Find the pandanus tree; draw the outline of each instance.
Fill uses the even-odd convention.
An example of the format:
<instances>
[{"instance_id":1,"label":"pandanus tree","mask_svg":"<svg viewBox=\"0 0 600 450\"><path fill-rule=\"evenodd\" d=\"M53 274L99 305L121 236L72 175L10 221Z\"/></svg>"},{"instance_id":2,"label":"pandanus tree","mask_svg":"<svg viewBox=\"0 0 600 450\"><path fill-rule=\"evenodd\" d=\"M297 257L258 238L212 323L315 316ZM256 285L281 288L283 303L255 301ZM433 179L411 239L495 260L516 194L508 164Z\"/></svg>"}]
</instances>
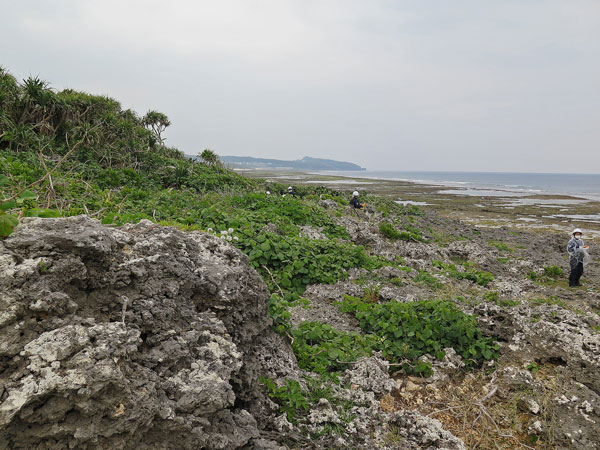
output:
<instances>
[{"instance_id":1,"label":"pandanus tree","mask_svg":"<svg viewBox=\"0 0 600 450\"><path fill-rule=\"evenodd\" d=\"M167 116L164 114L154 110L149 110L142 120L143 125L150 129L152 131L160 145L163 145L164 141L162 134L164 131L171 123Z\"/></svg>"},{"instance_id":2,"label":"pandanus tree","mask_svg":"<svg viewBox=\"0 0 600 450\"><path fill-rule=\"evenodd\" d=\"M222 163L218 155L213 151L209 149L205 149L200 155L200 157L203 163L210 166L222 167Z\"/></svg>"}]
</instances>

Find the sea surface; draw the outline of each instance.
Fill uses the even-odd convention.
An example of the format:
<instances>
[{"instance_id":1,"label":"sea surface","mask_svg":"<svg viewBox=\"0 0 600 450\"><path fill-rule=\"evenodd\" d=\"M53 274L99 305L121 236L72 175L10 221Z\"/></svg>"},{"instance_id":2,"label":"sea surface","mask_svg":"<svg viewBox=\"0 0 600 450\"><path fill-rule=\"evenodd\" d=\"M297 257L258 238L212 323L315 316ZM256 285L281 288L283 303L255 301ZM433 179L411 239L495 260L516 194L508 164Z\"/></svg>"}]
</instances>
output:
<instances>
[{"instance_id":1,"label":"sea surface","mask_svg":"<svg viewBox=\"0 0 600 450\"><path fill-rule=\"evenodd\" d=\"M335 172L320 172L326 174L345 176L356 178L370 178L386 180L398 180L433 185L437 185L461 190L454 192L445 189L444 193L453 193L465 195L490 196L524 196L540 194L573 196L591 200L600 201L600 174L516 173L490 172L438 172L416 171L337 171Z\"/></svg>"}]
</instances>

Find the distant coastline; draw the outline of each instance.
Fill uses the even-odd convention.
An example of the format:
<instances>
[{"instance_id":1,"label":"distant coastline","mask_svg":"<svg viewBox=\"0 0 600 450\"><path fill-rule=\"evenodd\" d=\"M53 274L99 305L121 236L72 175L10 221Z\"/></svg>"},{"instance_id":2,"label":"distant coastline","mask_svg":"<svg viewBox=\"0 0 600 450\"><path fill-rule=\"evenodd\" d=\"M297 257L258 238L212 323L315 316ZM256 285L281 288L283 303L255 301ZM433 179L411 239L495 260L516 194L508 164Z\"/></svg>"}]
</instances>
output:
<instances>
[{"instance_id":1,"label":"distant coastline","mask_svg":"<svg viewBox=\"0 0 600 450\"><path fill-rule=\"evenodd\" d=\"M348 176L391 181L406 181L414 183L447 187L456 194L483 196L517 196L540 195L564 195L596 201L600 201L600 174L519 173L511 172L447 172L413 171L364 171L359 174L343 171L327 172L328 175Z\"/></svg>"},{"instance_id":2,"label":"distant coastline","mask_svg":"<svg viewBox=\"0 0 600 450\"><path fill-rule=\"evenodd\" d=\"M365 171L366 169L354 163L334 160L321 158L315 158L306 156L299 160L285 160L261 158L242 156L220 156L221 161L228 166L232 168L251 169L288 170L311 171L347 171L352 172L361 171Z\"/></svg>"}]
</instances>

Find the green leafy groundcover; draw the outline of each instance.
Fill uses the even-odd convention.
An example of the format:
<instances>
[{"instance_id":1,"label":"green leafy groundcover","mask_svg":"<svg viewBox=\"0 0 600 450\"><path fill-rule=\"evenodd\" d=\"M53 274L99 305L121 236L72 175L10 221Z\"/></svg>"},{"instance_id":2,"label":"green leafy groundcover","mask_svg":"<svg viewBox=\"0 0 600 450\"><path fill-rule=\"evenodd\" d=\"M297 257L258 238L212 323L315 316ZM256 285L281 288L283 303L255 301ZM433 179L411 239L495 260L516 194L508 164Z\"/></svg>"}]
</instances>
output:
<instances>
[{"instance_id":1,"label":"green leafy groundcover","mask_svg":"<svg viewBox=\"0 0 600 450\"><path fill-rule=\"evenodd\" d=\"M279 387L276 384L273 380L265 377L260 377L260 381L266 386L268 395L273 399L281 406L281 410L286 413L288 420L293 423L296 423L296 416L298 413L307 412L309 409L309 403L306 397L306 393L302 389L299 382L295 380L286 379L284 385Z\"/></svg>"},{"instance_id":2,"label":"green leafy groundcover","mask_svg":"<svg viewBox=\"0 0 600 450\"><path fill-rule=\"evenodd\" d=\"M373 348L382 351L384 357L394 363L408 361L402 368L407 372L418 372L428 375L431 369L423 365L411 365L422 355L429 354L441 360L445 357L444 349L452 347L461 355L467 367L497 358L499 346L479 330L475 317L465 314L452 303L444 301L432 300L404 303L393 301L385 303L367 303L358 298L347 297L340 305L341 311L353 313L360 322L361 327L365 333L376 335L379 339Z\"/></svg>"},{"instance_id":3,"label":"green leafy groundcover","mask_svg":"<svg viewBox=\"0 0 600 450\"><path fill-rule=\"evenodd\" d=\"M472 262L464 262L464 271L459 271L454 264L448 264L441 261L433 261L432 265L442 270L446 271L447 275L453 278L460 279L466 279L474 283L484 287L494 280L493 274L483 271L479 271Z\"/></svg>"},{"instance_id":4,"label":"green leafy groundcover","mask_svg":"<svg viewBox=\"0 0 600 450\"><path fill-rule=\"evenodd\" d=\"M215 194L207 196L199 207L197 221L204 226L220 231L231 227L247 236L253 236L259 234L263 227L268 224L273 224L281 234L298 236L299 232L298 225L309 225L322 229L324 234L331 238L349 239L345 229L335 223L325 210L316 204L317 196L303 199L251 192L243 194L237 194L229 197Z\"/></svg>"},{"instance_id":5,"label":"green leafy groundcover","mask_svg":"<svg viewBox=\"0 0 600 450\"><path fill-rule=\"evenodd\" d=\"M306 389L296 380L286 378L280 386L273 380L265 377L259 377L260 382L265 385L268 395L281 406L281 410L286 413L289 421L293 423L297 423L300 416L305 416L310 409L311 405L317 404L320 399L324 398L339 411L341 409L340 420L341 418L341 424L327 424L320 433L325 432L329 429L339 434L343 434L343 428L330 429L331 425L338 427L349 424L356 417L349 412L355 405L355 403L346 399L336 397L332 389L331 383L321 378L316 378L304 377Z\"/></svg>"},{"instance_id":6,"label":"green leafy groundcover","mask_svg":"<svg viewBox=\"0 0 600 450\"><path fill-rule=\"evenodd\" d=\"M385 222L379 223L379 230L382 235L390 239L394 240L398 240L398 239L406 241L423 242L424 240L420 233L416 228L412 227L405 226L406 230L401 232L396 229L391 223Z\"/></svg>"},{"instance_id":7,"label":"green leafy groundcover","mask_svg":"<svg viewBox=\"0 0 600 450\"><path fill-rule=\"evenodd\" d=\"M363 356L370 356L373 348L377 347L378 338L374 335L362 335L356 332L344 332L337 330L330 325L317 322L303 322L298 328L292 330L293 344L293 350L297 357L300 368L320 374L324 377L335 377L337 372L347 369L349 363Z\"/></svg>"},{"instance_id":8,"label":"green leafy groundcover","mask_svg":"<svg viewBox=\"0 0 600 450\"><path fill-rule=\"evenodd\" d=\"M304 322L296 330L289 325L287 306L294 305L274 295L270 308L278 329L283 330L293 338L293 349L301 368L317 373L324 379L337 379L338 374L347 368L348 364L364 356L370 356L373 351L379 351L393 365L392 370L397 371L399 365L405 372L427 376L432 374L430 364L418 361L419 356L428 354L441 360L445 355L444 349L453 348L461 355L467 367L473 366L498 357L498 345L480 331L475 318L462 312L453 303L435 300L405 303L394 301L379 304L348 296L339 305L342 312L353 313L359 321L364 334L340 331L325 323Z\"/></svg>"},{"instance_id":9,"label":"green leafy groundcover","mask_svg":"<svg viewBox=\"0 0 600 450\"><path fill-rule=\"evenodd\" d=\"M301 294L308 284L319 283L333 283L347 276L347 270L354 267L374 268L379 264L367 255L364 248L348 243L340 242L333 240L312 240L297 236L281 236L270 232L266 232L254 237L239 240L238 246L249 255L251 265L256 268L273 291L278 287L284 290Z\"/></svg>"}]
</instances>

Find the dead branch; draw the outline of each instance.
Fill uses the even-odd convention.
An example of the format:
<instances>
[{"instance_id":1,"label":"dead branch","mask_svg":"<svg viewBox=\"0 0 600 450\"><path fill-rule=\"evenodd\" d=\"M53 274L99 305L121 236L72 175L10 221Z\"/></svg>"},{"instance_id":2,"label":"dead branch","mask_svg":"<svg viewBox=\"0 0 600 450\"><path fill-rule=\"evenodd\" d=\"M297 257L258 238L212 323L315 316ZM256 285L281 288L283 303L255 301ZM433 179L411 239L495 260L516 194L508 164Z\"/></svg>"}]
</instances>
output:
<instances>
[{"instance_id":1,"label":"dead branch","mask_svg":"<svg viewBox=\"0 0 600 450\"><path fill-rule=\"evenodd\" d=\"M31 183L11 197L4 201L11 201L17 199L21 195L27 190L36 185L43 182L45 180L65 161L67 157L71 154L84 142L86 137L88 133L87 129L84 135L81 140L74 145L69 150L57 163L54 167L43 176L39 179ZM65 138L68 147L69 147L68 138L68 134Z\"/></svg>"},{"instance_id":2,"label":"dead branch","mask_svg":"<svg viewBox=\"0 0 600 450\"><path fill-rule=\"evenodd\" d=\"M283 299L285 296L282 289L281 288L275 280L271 271L264 265L261 266L268 272L268 273L272 281L278 289L281 295Z\"/></svg>"}]
</instances>

